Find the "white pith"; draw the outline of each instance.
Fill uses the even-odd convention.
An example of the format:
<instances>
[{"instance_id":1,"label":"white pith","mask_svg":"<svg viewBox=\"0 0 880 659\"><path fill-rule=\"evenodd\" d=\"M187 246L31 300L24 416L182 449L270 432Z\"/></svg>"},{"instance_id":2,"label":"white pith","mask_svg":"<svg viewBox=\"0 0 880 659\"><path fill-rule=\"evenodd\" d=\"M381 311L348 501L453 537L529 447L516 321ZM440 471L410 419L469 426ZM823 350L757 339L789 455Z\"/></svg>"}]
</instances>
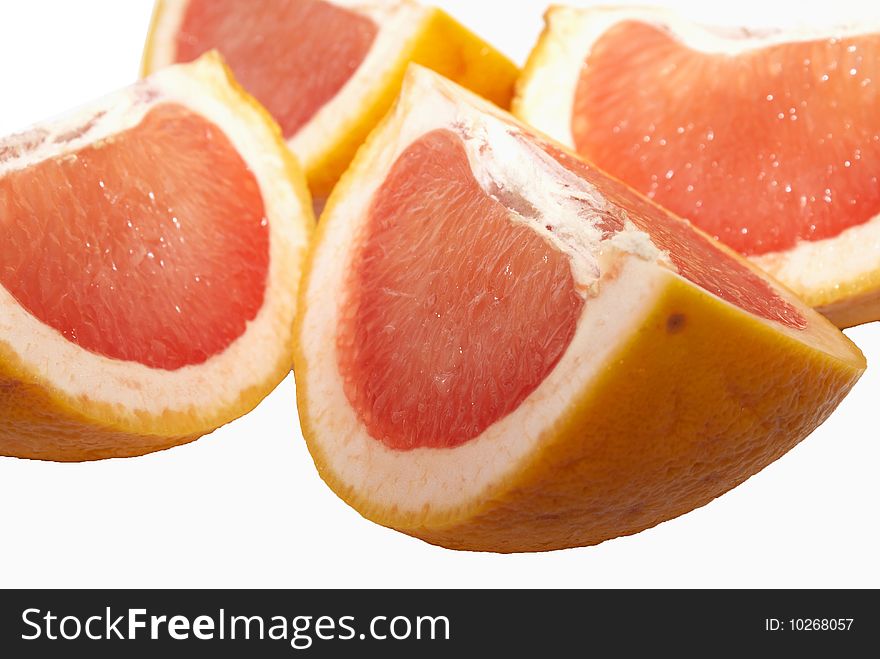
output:
<instances>
[{"instance_id":1,"label":"white pith","mask_svg":"<svg viewBox=\"0 0 880 659\"><path fill-rule=\"evenodd\" d=\"M600 255L611 246L648 260L665 262L671 266L667 256L654 246L647 235L632 226L609 241L604 240L601 231L590 218L583 216L584 200L591 208L618 215L626 222L621 210L608 204L598 191L577 176L560 167L552 157L537 147L516 139L507 123L482 116L477 120L465 116L456 118L456 130L462 138L473 175L485 192L508 206L517 206L516 199L524 199L530 212L513 212L510 221L527 225L557 250L570 256L574 281L581 292L592 291L600 275ZM556 178L547 180L547 185L535 186L533 181L547 179L547 171L556 172ZM530 209L535 209L538 215L532 216Z\"/></svg>"},{"instance_id":2,"label":"white pith","mask_svg":"<svg viewBox=\"0 0 880 659\"><path fill-rule=\"evenodd\" d=\"M29 313L0 285L0 344L7 344L42 386L73 399L84 399L118 408L121 419L142 415L152 417L167 412L188 412L197 416L212 416L218 408L238 402L242 392L251 387L262 387L288 353L290 328L295 312L296 281L289 282L308 240L306 212L289 182L289 174L276 139L257 110L238 101L238 92L230 88L223 65L211 54L189 65L172 67L61 118L36 126L27 133L46 131L48 137L42 145L24 156L0 164L0 176L48 158L75 157L76 150L98 141L112 142L112 136L137 125L149 109L164 102L180 103L218 126L251 169L260 187L269 224L269 269L263 306L243 334L225 350L205 362L171 371L150 368L138 363L107 358L82 349ZM53 137L84 125L101 111L106 113L86 132L70 142L53 143Z\"/></svg>"},{"instance_id":3,"label":"white pith","mask_svg":"<svg viewBox=\"0 0 880 659\"><path fill-rule=\"evenodd\" d=\"M514 103L514 114L573 149L572 114L577 87L584 63L597 39L615 25L623 21L636 20L655 25L669 31L690 48L704 52L732 55L776 44L856 35L880 31L880 25L863 25L836 28L765 31L758 33L744 29L737 30L705 27L693 23L668 10L636 7L578 9L553 6L547 13L547 31L533 57L532 67L521 80L518 96ZM860 225L852 227L833 237L814 241L800 240L791 249L752 257L754 262L798 294L810 300L835 301L842 296L841 289L856 285L869 274L876 272L880 266L880 214Z\"/></svg>"},{"instance_id":4,"label":"white pith","mask_svg":"<svg viewBox=\"0 0 880 659\"><path fill-rule=\"evenodd\" d=\"M363 109L369 105L369 100L376 91L376 81L385 79L389 72L395 69L409 42L416 37L430 10L408 0L383 3L352 0L335 0L331 2L373 19L379 29L369 52L357 70L334 97L317 112L297 133L288 140L288 144L307 170L328 152L349 127L356 124ZM150 70L155 70L176 61L175 38L181 26L189 0L164 0L155 30L154 49L147 64Z\"/></svg>"},{"instance_id":5,"label":"white pith","mask_svg":"<svg viewBox=\"0 0 880 659\"><path fill-rule=\"evenodd\" d=\"M797 293L809 299L836 300L840 295L839 291L844 287L858 285L863 278L876 272L880 266L880 214L862 224L851 227L833 237L815 241L800 240L793 249L780 252L773 252L751 257L753 262Z\"/></svg>"},{"instance_id":6,"label":"white pith","mask_svg":"<svg viewBox=\"0 0 880 659\"><path fill-rule=\"evenodd\" d=\"M592 195L599 206L606 203L587 182L570 176L559 164L536 157L536 150L511 136L520 129L488 104L429 71L412 66L393 117L376 133L355 164L361 175L344 178L337 198L331 198L332 209L321 218L324 236L315 254L301 317L300 349L309 367L296 375L305 392L309 421L315 430L311 439L319 445L322 466L332 472L333 480L351 487L360 499L403 513L450 511L468 504L520 466L542 440L543 435L569 411L572 400L587 389L623 345L630 340L672 280L679 277L645 234L630 228L602 242L589 217L567 201L570 195ZM478 437L454 449L392 450L369 435L346 396L339 367L336 339L349 264L372 198L400 154L418 138L437 128L451 129L463 139L475 178L484 185L522 185L511 193L522 195L545 216L537 223L511 212L511 222L525 222L571 258L574 277L588 277L581 287L587 301L570 345L550 374L513 412L491 425ZM799 332L765 320L775 328L807 342L839 344L838 331L808 310L803 310L815 332ZM552 236L542 226L550 218L555 229Z\"/></svg>"}]
</instances>

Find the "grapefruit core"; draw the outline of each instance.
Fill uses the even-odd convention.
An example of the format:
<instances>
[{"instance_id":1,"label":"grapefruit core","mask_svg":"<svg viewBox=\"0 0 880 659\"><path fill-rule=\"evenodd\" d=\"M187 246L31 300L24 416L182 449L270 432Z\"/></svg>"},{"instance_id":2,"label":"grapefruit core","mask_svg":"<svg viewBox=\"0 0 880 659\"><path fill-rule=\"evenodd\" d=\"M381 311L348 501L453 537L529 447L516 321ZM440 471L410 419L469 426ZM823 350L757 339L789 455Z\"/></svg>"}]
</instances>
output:
<instances>
[{"instance_id":1,"label":"grapefruit core","mask_svg":"<svg viewBox=\"0 0 880 659\"><path fill-rule=\"evenodd\" d=\"M274 387L290 368L290 333L300 264L313 220L302 174L288 154L275 124L233 81L217 55L210 54L187 66L174 67L69 115L0 141L0 221L5 239L0 247L0 388L0 453L13 456L68 460L134 455L191 440L246 412Z\"/></svg>"},{"instance_id":2,"label":"grapefruit core","mask_svg":"<svg viewBox=\"0 0 880 659\"><path fill-rule=\"evenodd\" d=\"M880 37L877 33L839 31L834 34L729 35L696 26L659 10L617 8L579 10L554 8L547 13L548 28L532 55L520 85L515 114L575 149L584 157L758 263L842 326L880 317L872 297L880 282L880 253L863 248L880 229L880 195L874 163L880 153L877 83L880 73L874 51L880 51ZM858 239L860 256L848 254Z\"/></svg>"},{"instance_id":3,"label":"grapefruit core","mask_svg":"<svg viewBox=\"0 0 880 659\"><path fill-rule=\"evenodd\" d=\"M421 67L412 67L396 107L372 135L328 201L304 275L296 333L295 370L302 430L323 479L365 517L437 544L464 550L531 551L591 544L648 527L707 503L782 455L825 419L865 369L862 355L837 329L732 251L474 95Z\"/></svg>"},{"instance_id":4,"label":"grapefruit core","mask_svg":"<svg viewBox=\"0 0 880 659\"><path fill-rule=\"evenodd\" d=\"M438 9L422 7L409 0L371 4L346 0L262 0L246 3L235 0L158 0L142 64L145 74L172 63L188 61L213 48L220 50L242 84L263 103L279 123L286 139L303 164L316 197L325 196L352 158L358 146L392 103L407 63L413 60L435 69L506 107L509 103L518 71L509 61Z\"/></svg>"}]
</instances>

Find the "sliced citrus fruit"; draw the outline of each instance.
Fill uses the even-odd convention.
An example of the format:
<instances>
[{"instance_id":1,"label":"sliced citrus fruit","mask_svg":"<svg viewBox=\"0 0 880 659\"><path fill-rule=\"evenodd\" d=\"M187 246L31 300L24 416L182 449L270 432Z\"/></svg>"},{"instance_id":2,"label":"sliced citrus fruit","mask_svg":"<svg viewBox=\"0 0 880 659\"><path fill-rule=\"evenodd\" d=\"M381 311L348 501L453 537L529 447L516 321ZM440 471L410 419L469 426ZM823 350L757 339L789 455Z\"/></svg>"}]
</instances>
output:
<instances>
[{"instance_id":1,"label":"sliced citrus fruit","mask_svg":"<svg viewBox=\"0 0 880 659\"><path fill-rule=\"evenodd\" d=\"M664 11L643 9L552 9L547 14L547 29L532 54L514 103L516 115L571 147L596 164L752 259L840 325L846 326L880 318L880 169L875 165L880 151L880 59L880 34L854 31L821 36L807 33L731 34L698 27Z\"/></svg>"},{"instance_id":2,"label":"sliced citrus fruit","mask_svg":"<svg viewBox=\"0 0 880 659\"><path fill-rule=\"evenodd\" d=\"M369 519L449 548L511 552L585 545L639 531L709 502L787 452L827 417L865 369L862 355L837 328L733 252L480 99L425 69L413 67L395 109L372 135L328 201L305 269L296 334L295 371L303 432L322 477L346 501Z\"/></svg>"},{"instance_id":3,"label":"sliced citrus fruit","mask_svg":"<svg viewBox=\"0 0 880 659\"><path fill-rule=\"evenodd\" d=\"M0 434L0 455L70 461L137 455L189 441L251 410L290 370L296 293L303 256L314 220L304 178L268 114L238 87L218 56L212 53L189 65L174 66L63 118L37 125L25 133L0 140Z\"/></svg>"},{"instance_id":4,"label":"sliced citrus fruit","mask_svg":"<svg viewBox=\"0 0 880 659\"><path fill-rule=\"evenodd\" d=\"M414 61L438 71L507 108L519 70L509 60L440 10L421 6L409 0L373 3L348 0L261 0L253 3L234 0L158 0L143 60L143 70L148 73L173 62L186 61L213 47L220 50L242 84L275 115L289 144L304 165L312 191L318 199L325 196L348 165L358 147L389 108L397 94L407 64Z\"/></svg>"}]
</instances>

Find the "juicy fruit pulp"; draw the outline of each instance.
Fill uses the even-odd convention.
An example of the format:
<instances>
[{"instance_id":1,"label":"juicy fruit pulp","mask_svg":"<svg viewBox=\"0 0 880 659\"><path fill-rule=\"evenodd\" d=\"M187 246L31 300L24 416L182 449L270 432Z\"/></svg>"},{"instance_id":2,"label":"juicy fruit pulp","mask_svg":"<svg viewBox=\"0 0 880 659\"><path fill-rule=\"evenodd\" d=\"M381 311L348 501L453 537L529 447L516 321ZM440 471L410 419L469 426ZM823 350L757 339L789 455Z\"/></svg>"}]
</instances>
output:
<instances>
[{"instance_id":1,"label":"juicy fruit pulp","mask_svg":"<svg viewBox=\"0 0 880 659\"><path fill-rule=\"evenodd\" d=\"M354 73L369 52L378 30L377 25L368 17L320 0L192 0L188 4L176 42L176 62L187 62L212 49L219 50L243 86L263 104L279 123L286 138L290 138L336 94Z\"/></svg>"},{"instance_id":2,"label":"juicy fruit pulp","mask_svg":"<svg viewBox=\"0 0 880 659\"><path fill-rule=\"evenodd\" d=\"M835 236L846 228L863 223L880 212L880 188L872 165L880 155L877 83L880 79L880 37L873 35L778 44L733 55L695 51L659 27L628 20L611 28L593 44L576 89L571 132L578 152L664 206L685 217L743 254L754 255L789 249L800 240L818 240Z\"/></svg>"},{"instance_id":3,"label":"juicy fruit pulp","mask_svg":"<svg viewBox=\"0 0 880 659\"><path fill-rule=\"evenodd\" d=\"M238 338L262 306L269 261L269 233L261 193L256 180L221 129L178 104L165 103L153 107L136 126L72 153L0 176L0 283L34 316L85 349L104 356L170 370L204 362Z\"/></svg>"},{"instance_id":4,"label":"juicy fruit pulp","mask_svg":"<svg viewBox=\"0 0 880 659\"><path fill-rule=\"evenodd\" d=\"M345 391L371 435L394 449L454 447L480 435L490 424L512 411L540 384L570 344L584 301L575 291L569 260L526 226L512 223L509 210L483 191L471 173L467 155L458 137L449 130L436 130L417 140L401 155L373 200L362 246L352 266L346 305L339 334L340 371L348 374Z\"/></svg>"},{"instance_id":5,"label":"juicy fruit pulp","mask_svg":"<svg viewBox=\"0 0 880 659\"><path fill-rule=\"evenodd\" d=\"M546 378L570 344L585 306L591 303L577 292L569 259L522 222L516 222L512 210L487 194L475 180L461 138L451 130L439 129L422 136L402 152L375 195L351 265L337 338L337 350L346 396L370 435L393 449L455 447L481 434L489 425L510 413ZM623 214L665 251L681 275L714 294L753 313L800 330L807 320L755 273L680 220L623 185L553 147L539 142L540 147L610 203L599 207L584 200L584 217L598 217L598 227L607 239L626 228ZM520 133L525 149L538 140Z\"/></svg>"},{"instance_id":6,"label":"juicy fruit pulp","mask_svg":"<svg viewBox=\"0 0 880 659\"><path fill-rule=\"evenodd\" d=\"M551 145L543 147L569 170L598 185L603 196L616 207L626 209L626 218L641 230L647 233L658 248L666 252L679 274L711 293L758 316L775 321L794 329L805 329L806 320L801 313L781 297L760 277L742 263L725 254L705 236L693 230L689 223L676 217L619 182L604 175L583 161L572 157ZM608 237L624 229L624 221L619 215L606 214L602 228Z\"/></svg>"}]
</instances>

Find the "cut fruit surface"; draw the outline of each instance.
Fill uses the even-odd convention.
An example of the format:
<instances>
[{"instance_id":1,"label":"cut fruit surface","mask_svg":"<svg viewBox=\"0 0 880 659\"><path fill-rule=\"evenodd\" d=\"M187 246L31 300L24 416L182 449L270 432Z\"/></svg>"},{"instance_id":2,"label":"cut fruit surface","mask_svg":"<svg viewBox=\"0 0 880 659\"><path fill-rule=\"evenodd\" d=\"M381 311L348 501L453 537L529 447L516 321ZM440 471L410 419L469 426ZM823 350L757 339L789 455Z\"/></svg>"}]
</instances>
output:
<instances>
[{"instance_id":1,"label":"cut fruit surface","mask_svg":"<svg viewBox=\"0 0 880 659\"><path fill-rule=\"evenodd\" d=\"M709 502L782 455L826 418L864 370L863 356L836 328L735 254L676 217L465 90L420 67L412 68L397 106L371 137L327 203L305 273L296 332L295 374L303 433L323 479L366 518L451 548L492 551L534 551L590 544L638 531Z\"/></svg>"},{"instance_id":2,"label":"cut fruit surface","mask_svg":"<svg viewBox=\"0 0 880 659\"><path fill-rule=\"evenodd\" d=\"M356 256L349 283L351 295L339 334L340 369L350 375L348 397L356 405L369 432L392 448L456 446L480 434L492 423L513 410L543 381L571 340L584 300L576 292L568 259L526 226L511 224L508 209L482 189L472 175L464 147L455 132L440 129L417 140L403 152L383 184L371 208L364 249ZM487 247L463 251L461 244ZM465 218L482 217L482 222L465 222Z\"/></svg>"},{"instance_id":3,"label":"cut fruit surface","mask_svg":"<svg viewBox=\"0 0 880 659\"><path fill-rule=\"evenodd\" d=\"M385 113L396 95L407 63L414 60L457 80L504 107L509 103L518 70L507 59L437 9L424 8L408 0L379 3L365 3L348 0L266 0L244 3L232 0L158 0L142 66L146 74L174 62L186 62L211 49L219 49L243 85L263 103L281 125L285 138L306 168L310 184L318 197L326 195L370 130Z\"/></svg>"},{"instance_id":4,"label":"cut fruit surface","mask_svg":"<svg viewBox=\"0 0 880 659\"><path fill-rule=\"evenodd\" d=\"M692 25L666 12L646 9L606 8L582 10L555 8L548 12L548 27L532 55L514 104L515 113L662 205L683 216L763 267L843 326L878 316L868 298L880 284L876 253L852 258L846 250L880 232L880 195L874 163L880 153L876 52L880 50L880 33L845 31L823 35L809 34L729 35Z\"/></svg>"},{"instance_id":5,"label":"cut fruit surface","mask_svg":"<svg viewBox=\"0 0 880 659\"><path fill-rule=\"evenodd\" d=\"M740 261L733 259L719 259L717 245L705 235L694 231L690 225L660 211L644 197L633 195L631 189L615 180L605 177L591 165L549 145L545 145L545 149L567 169L588 180L603 176L603 195L610 203L626 210L626 216L605 215L599 223L604 235L611 236L625 230L627 220L649 235L656 247L666 253L670 262L682 276L719 297L763 318L776 321L796 329L804 329L807 321L796 308L784 300L765 279L757 275Z\"/></svg>"},{"instance_id":6,"label":"cut fruit surface","mask_svg":"<svg viewBox=\"0 0 880 659\"><path fill-rule=\"evenodd\" d=\"M361 65L375 41L379 26L370 16L321 0L300 0L292 2L265 0L244 4L237 0L191 0L186 4L175 45L177 62L191 61L211 49L222 48L223 55L233 68L238 78L277 120L286 139L290 139L313 117L316 112L335 96Z\"/></svg>"},{"instance_id":7,"label":"cut fruit surface","mask_svg":"<svg viewBox=\"0 0 880 659\"><path fill-rule=\"evenodd\" d=\"M0 141L0 219L5 239L0 248L0 381L5 395L0 396L0 454L70 461L133 455L191 440L248 411L290 370L290 340L299 270L313 219L303 176L287 152L276 125L254 101L240 91L217 56L212 53L187 66L173 67L63 118Z\"/></svg>"},{"instance_id":8,"label":"cut fruit surface","mask_svg":"<svg viewBox=\"0 0 880 659\"><path fill-rule=\"evenodd\" d=\"M206 361L238 338L262 306L268 268L269 231L258 183L219 127L180 104L164 103L150 109L138 125L114 135L112 147L106 140L7 174L0 181L0 205L5 239L0 249L0 282L31 314L83 348L105 356L170 370Z\"/></svg>"}]
</instances>

